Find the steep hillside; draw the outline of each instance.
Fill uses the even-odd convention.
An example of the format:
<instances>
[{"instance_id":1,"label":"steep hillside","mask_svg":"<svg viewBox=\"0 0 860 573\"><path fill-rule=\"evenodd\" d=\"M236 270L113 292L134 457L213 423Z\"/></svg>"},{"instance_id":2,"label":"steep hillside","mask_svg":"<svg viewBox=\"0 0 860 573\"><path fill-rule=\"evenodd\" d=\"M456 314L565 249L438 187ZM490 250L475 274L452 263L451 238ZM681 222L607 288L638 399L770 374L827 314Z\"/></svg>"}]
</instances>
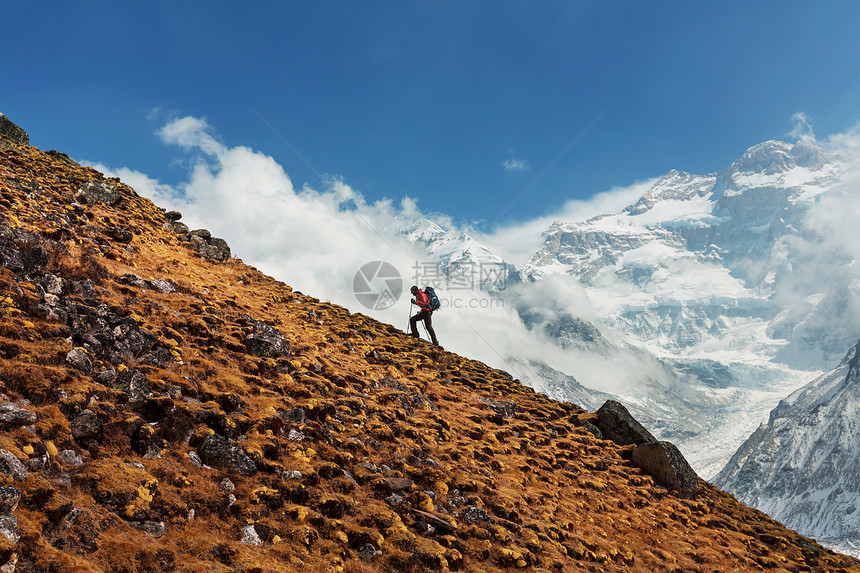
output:
<instances>
[{"instance_id":1,"label":"steep hillside","mask_svg":"<svg viewBox=\"0 0 860 573\"><path fill-rule=\"evenodd\" d=\"M639 449L599 438L597 415L535 393L502 372L408 337L392 327L297 292L229 256L229 247L203 230L187 231L178 213L165 213L117 180L109 180L55 152L45 153L12 139L0 153L0 463L0 566L5 572L166 571L546 571L860 571L857 562L824 549L706 483L696 481L684 497L632 464Z\"/></svg>"}]
</instances>

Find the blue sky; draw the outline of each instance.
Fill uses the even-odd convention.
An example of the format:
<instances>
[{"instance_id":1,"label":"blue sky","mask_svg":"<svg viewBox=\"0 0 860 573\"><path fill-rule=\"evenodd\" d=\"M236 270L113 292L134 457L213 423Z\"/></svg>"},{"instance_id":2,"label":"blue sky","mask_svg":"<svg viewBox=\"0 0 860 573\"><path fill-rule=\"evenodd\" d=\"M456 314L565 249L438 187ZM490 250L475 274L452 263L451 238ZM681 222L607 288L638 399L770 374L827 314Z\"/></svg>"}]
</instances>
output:
<instances>
[{"instance_id":1,"label":"blue sky","mask_svg":"<svg viewBox=\"0 0 860 573\"><path fill-rule=\"evenodd\" d=\"M674 168L701 174L723 168L751 146L767 139L789 139L795 114L804 113L819 136L845 131L860 122L860 2L618 2L602 0L553 2L48 2L5 2L0 5L0 111L29 131L33 146L60 150L74 157L137 170L171 186L189 177L183 150L156 136L161 127L179 116L204 118L219 141L229 146L245 146L276 159L296 187L320 185L319 176L338 176L369 201L412 196L424 210L441 211L461 221L484 221L485 226L537 217L558 209L563 203L660 175Z\"/></svg>"}]
</instances>

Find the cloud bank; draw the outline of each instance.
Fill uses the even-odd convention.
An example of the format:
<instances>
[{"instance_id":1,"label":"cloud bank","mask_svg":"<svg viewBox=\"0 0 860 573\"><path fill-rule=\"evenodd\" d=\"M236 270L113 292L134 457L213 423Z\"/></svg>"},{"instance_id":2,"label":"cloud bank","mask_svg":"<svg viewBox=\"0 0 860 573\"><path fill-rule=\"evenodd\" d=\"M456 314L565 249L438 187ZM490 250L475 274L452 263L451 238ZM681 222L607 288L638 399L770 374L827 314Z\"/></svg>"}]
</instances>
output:
<instances>
[{"instance_id":1,"label":"cloud bank","mask_svg":"<svg viewBox=\"0 0 860 573\"><path fill-rule=\"evenodd\" d=\"M231 146L221 142L205 119L188 116L170 121L157 131L161 142L182 151L181 163L188 166L187 179L173 187L132 169L89 163L96 169L119 178L163 208L179 210L189 228L205 228L228 241L235 256L301 291L405 329L411 308L405 294L394 307L375 311L362 306L353 294L353 280L358 269L368 261L381 260L393 264L401 273L406 287L411 281L416 264L429 259L421 247L397 232L406 222L425 217L415 200L405 197L398 202L383 201L370 204L340 177L324 177L320 190L306 184L298 189L274 158L244 146ZM433 317L439 339L446 348L512 372L516 376L526 379L520 360L538 359L579 379L584 384L600 387L607 378L622 384L631 376L629 365L618 368L617 376L605 376L614 367L612 357L596 358L552 344L541 331L532 331L522 322L513 302L493 297L480 290L442 293L448 306ZM647 189L648 181L629 188L611 190L588 202L572 201L545 217L482 234L483 241L521 265L540 245L542 232L555 219L574 220L627 206ZM559 310L589 315L590 304L584 291L562 281L547 282L541 297L554 299ZM443 224L451 224L444 217L429 217Z\"/></svg>"}]
</instances>

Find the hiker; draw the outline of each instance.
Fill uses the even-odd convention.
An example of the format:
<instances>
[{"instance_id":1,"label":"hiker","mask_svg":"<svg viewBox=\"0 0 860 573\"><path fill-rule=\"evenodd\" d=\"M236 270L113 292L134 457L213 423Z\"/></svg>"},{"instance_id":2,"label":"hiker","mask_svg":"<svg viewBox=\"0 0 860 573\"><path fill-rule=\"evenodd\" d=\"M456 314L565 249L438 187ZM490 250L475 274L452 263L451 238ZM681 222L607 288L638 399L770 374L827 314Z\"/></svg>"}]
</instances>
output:
<instances>
[{"instance_id":1,"label":"hiker","mask_svg":"<svg viewBox=\"0 0 860 573\"><path fill-rule=\"evenodd\" d=\"M432 324L432 311L430 297L416 286L412 286L410 290L414 298L411 300L411 304L417 305L420 311L410 318L410 335L417 338L419 337L417 326L418 321L423 321L433 344L438 346L438 342Z\"/></svg>"}]
</instances>

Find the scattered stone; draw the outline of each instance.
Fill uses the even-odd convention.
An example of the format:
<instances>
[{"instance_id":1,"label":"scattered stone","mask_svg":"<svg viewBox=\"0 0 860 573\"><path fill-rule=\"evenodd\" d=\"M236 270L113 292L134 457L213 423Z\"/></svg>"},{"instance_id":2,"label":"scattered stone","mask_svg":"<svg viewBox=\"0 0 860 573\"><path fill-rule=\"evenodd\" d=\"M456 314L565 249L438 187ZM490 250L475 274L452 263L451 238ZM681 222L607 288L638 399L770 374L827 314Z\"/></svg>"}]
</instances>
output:
<instances>
[{"instance_id":1,"label":"scattered stone","mask_svg":"<svg viewBox=\"0 0 860 573\"><path fill-rule=\"evenodd\" d=\"M597 412L598 420L597 426L602 433L604 438L612 441L621 446L632 444L638 445L657 441L652 434L639 423L620 402L613 400L607 400Z\"/></svg>"},{"instance_id":2,"label":"scattered stone","mask_svg":"<svg viewBox=\"0 0 860 573\"><path fill-rule=\"evenodd\" d=\"M156 291L163 294L169 294L177 291L177 287L170 282L166 280L162 279L156 279L148 281L151 288Z\"/></svg>"},{"instance_id":3,"label":"scattered stone","mask_svg":"<svg viewBox=\"0 0 860 573\"><path fill-rule=\"evenodd\" d=\"M206 436L198 449L198 453L201 459L208 465L232 471L241 475L252 475L256 473L257 469L254 463L240 447L236 445L234 441L213 433Z\"/></svg>"},{"instance_id":4,"label":"scattered stone","mask_svg":"<svg viewBox=\"0 0 860 573\"><path fill-rule=\"evenodd\" d=\"M0 473L19 481L23 481L28 477L29 473L24 464L13 454L7 450L3 449L0 449Z\"/></svg>"},{"instance_id":5,"label":"scattered stone","mask_svg":"<svg viewBox=\"0 0 860 573\"><path fill-rule=\"evenodd\" d=\"M199 455L194 451L190 451L187 455L192 464L197 468L200 468L204 465Z\"/></svg>"},{"instance_id":6,"label":"scattered stone","mask_svg":"<svg viewBox=\"0 0 860 573\"><path fill-rule=\"evenodd\" d=\"M389 506L396 507L403 503L404 498L397 494L392 494L384 499Z\"/></svg>"},{"instance_id":7,"label":"scattered stone","mask_svg":"<svg viewBox=\"0 0 860 573\"><path fill-rule=\"evenodd\" d=\"M11 403L6 403L0 404L0 422L18 426L25 426L33 424L38 420L38 415L34 412L21 408Z\"/></svg>"},{"instance_id":8,"label":"scattered stone","mask_svg":"<svg viewBox=\"0 0 860 573\"><path fill-rule=\"evenodd\" d=\"M104 181L92 181L85 184L80 188L79 193L83 194L86 199L87 203L101 202L111 206L119 203L122 198L121 191L114 186Z\"/></svg>"},{"instance_id":9,"label":"scattered stone","mask_svg":"<svg viewBox=\"0 0 860 573\"><path fill-rule=\"evenodd\" d=\"M11 543L16 543L20 540L20 535L17 518L13 513L0 514L0 534L3 534Z\"/></svg>"},{"instance_id":10,"label":"scattered stone","mask_svg":"<svg viewBox=\"0 0 860 573\"><path fill-rule=\"evenodd\" d=\"M5 513L11 513L15 511L21 498L21 493L16 487L0 487L0 514Z\"/></svg>"},{"instance_id":11,"label":"scattered stone","mask_svg":"<svg viewBox=\"0 0 860 573\"><path fill-rule=\"evenodd\" d=\"M93 364L92 360L87 353L86 350L80 347L76 347L67 353L65 360L67 364L80 371L88 375L92 372Z\"/></svg>"},{"instance_id":12,"label":"scattered stone","mask_svg":"<svg viewBox=\"0 0 860 573\"><path fill-rule=\"evenodd\" d=\"M76 451L70 449L60 451L57 455L57 459L69 466L74 467L80 466L84 464L82 456Z\"/></svg>"},{"instance_id":13,"label":"scattered stone","mask_svg":"<svg viewBox=\"0 0 860 573\"><path fill-rule=\"evenodd\" d=\"M697 494L700 480L698 476L675 445L666 441L660 441L639 445L633 452L632 463L653 477L659 483L667 488L677 490L682 497L692 498Z\"/></svg>"},{"instance_id":14,"label":"scattered stone","mask_svg":"<svg viewBox=\"0 0 860 573\"><path fill-rule=\"evenodd\" d=\"M236 488L232 481L225 477L220 483L218 487L223 491L227 493L233 493Z\"/></svg>"},{"instance_id":15,"label":"scattered stone","mask_svg":"<svg viewBox=\"0 0 860 573\"><path fill-rule=\"evenodd\" d=\"M275 328L261 321L251 321L254 331L246 336L244 341L249 353L255 356L270 358L286 357L292 355L292 350L285 337L278 332Z\"/></svg>"},{"instance_id":16,"label":"scattered stone","mask_svg":"<svg viewBox=\"0 0 860 573\"><path fill-rule=\"evenodd\" d=\"M117 375L116 379L113 381L112 386L117 389L126 393L130 403L141 403L147 399L151 394L146 376L137 369L128 369Z\"/></svg>"},{"instance_id":17,"label":"scattered stone","mask_svg":"<svg viewBox=\"0 0 860 573\"><path fill-rule=\"evenodd\" d=\"M82 413L71 420L70 425L72 436L77 440L101 439L104 429L104 425L98 417L93 411L86 409Z\"/></svg>"},{"instance_id":18,"label":"scattered stone","mask_svg":"<svg viewBox=\"0 0 860 573\"><path fill-rule=\"evenodd\" d=\"M303 433L295 429L290 429L288 435L288 439L292 441L302 441L306 438Z\"/></svg>"},{"instance_id":19,"label":"scattered stone","mask_svg":"<svg viewBox=\"0 0 860 573\"><path fill-rule=\"evenodd\" d=\"M373 544L367 543L361 547L358 551L358 555L361 560L366 563L375 557L382 554Z\"/></svg>"},{"instance_id":20,"label":"scattered stone","mask_svg":"<svg viewBox=\"0 0 860 573\"><path fill-rule=\"evenodd\" d=\"M51 273L44 273L39 283L45 291L47 293L57 296L62 296L66 290L66 281L63 279Z\"/></svg>"},{"instance_id":21,"label":"scattered stone","mask_svg":"<svg viewBox=\"0 0 860 573\"><path fill-rule=\"evenodd\" d=\"M414 484L413 480L406 478L401 478L392 477L388 478L385 478L385 482L391 490L391 491L396 493L399 492L409 491Z\"/></svg>"},{"instance_id":22,"label":"scattered stone","mask_svg":"<svg viewBox=\"0 0 860 573\"><path fill-rule=\"evenodd\" d=\"M517 406L514 402L497 400L486 398L482 398L479 400L497 414L503 418L511 418L517 414Z\"/></svg>"},{"instance_id":23,"label":"scattered stone","mask_svg":"<svg viewBox=\"0 0 860 573\"><path fill-rule=\"evenodd\" d=\"M189 233L189 228L184 223L177 221L170 221L161 226L165 231L171 231L177 234L181 235L185 235Z\"/></svg>"},{"instance_id":24,"label":"scattered stone","mask_svg":"<svg viewBox=\"0 0 860 573\"><path fill-rule=\"evenodd\" d=\"M466 520L472 522L489 523L493 521L489 514L484 509L477 506L467 506L462 511L462 517Z\"/></svg>"},{"instance_id":25,"label":"scattered stone","mask_svg":"<svg viewBox=\"0 0 860 573\"><path fill-rule=\"evenodd\" d=\"M241 543L248 545L253 545L255 546L262 545L263 542L257 533L253 525L247 525L242 528L242 532Z\"/></svg>"},{"instance_id":26,"label":"scattered stone","mask_svg":"<svg viewBox=\"0 0 860 573\"><path fill-rule=\"evenodd\" d=\"M145 522L133 524L137 529L142 531L151 537L156 538L161 538L165 533L166 528L164 522L144 521Z\"/></svg>"},{"instance_id":27,"label":"scattered stone","mask_svg":"<svg viewBox=\"0 0 860 573\"><path fill-rule=\"evenodd\" d=\"M124 244L130 243L133 239L134 235L130 230L120 227L116 226L112 226L105 231L105 235L119 243Z\"/></svg>"},{"instance_id":28,"label":"scattered stone","mask_svg":"<svg viewBox=\"0 0 860 573\"><path fill-rule=\"evenodd\" d=\"M64 517L61 526L61 531L69 530L78 518L83 512L83 510L74 506Z\"/></svg>"}]
</instances>

